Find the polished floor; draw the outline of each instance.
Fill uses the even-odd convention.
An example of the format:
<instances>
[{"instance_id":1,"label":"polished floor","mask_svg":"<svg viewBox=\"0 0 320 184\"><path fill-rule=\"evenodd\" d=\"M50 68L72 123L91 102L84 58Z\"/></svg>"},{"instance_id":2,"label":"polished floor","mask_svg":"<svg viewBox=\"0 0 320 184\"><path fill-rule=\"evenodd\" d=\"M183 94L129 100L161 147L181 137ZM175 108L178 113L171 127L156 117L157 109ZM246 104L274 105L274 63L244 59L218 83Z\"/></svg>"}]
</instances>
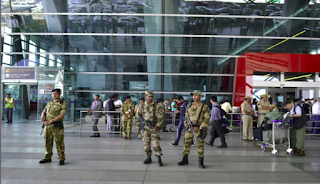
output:
<instances>
[{"instance_id":1,"label":"polished floor","mask_svg":"<svg viewBox=\"0 0 320 184\"><path fill-rule=\"evenodd\" d=\"M205 146L205 164L207 168L203 170L198 168L196 147L192 147L189 159L190 163L186 166L178 166L177 162L181 160L182 144L177 147L171 147L168 143L174 140L175 133L163 133L161 143L164 155L163 157L164 167L158 167L154 155L152 164L145 165L141 162L145 159L142 142L135 133L132 140L125 140L114 134L97 138L90 138L88 134L84 134L79 139L78 126L71 126L66 129L65 137L66 151L66 165L59 166L55 149L52 163L39 165L38 161L43 158L45 150L43 136L39 136L40 126L31 121L28 122L15 122L11 125L1 122L1 184L104 184L158 184L166 184L173 183L177 184L236 183L300 183L320 183L320 137L308 136L306 143L306 157L297 157L285 155L285 148L280 147L280 157L273 157L268 149L264 154L254 143L239 140L240 135L236 133L230 133L227 137L228 149ZM215 145L219 145L218 139Z\"/></svg>"}]
</instances>

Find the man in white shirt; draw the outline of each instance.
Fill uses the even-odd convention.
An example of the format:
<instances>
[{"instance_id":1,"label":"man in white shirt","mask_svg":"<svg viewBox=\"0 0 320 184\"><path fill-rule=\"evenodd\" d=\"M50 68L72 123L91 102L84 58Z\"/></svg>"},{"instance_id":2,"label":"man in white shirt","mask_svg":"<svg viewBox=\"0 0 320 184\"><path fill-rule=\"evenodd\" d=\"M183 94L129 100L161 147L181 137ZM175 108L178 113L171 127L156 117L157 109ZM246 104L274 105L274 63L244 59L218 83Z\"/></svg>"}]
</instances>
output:
<instances>
[{"instance_id":1,"label":"man in white shirt","mask_svg":"<svg viewBox=\"0 0 320 184\"><path fill-rule=\"evenodd\" d=\"M230 103L228 100L226 101L222 104L221 109L222 109L227 113L228 113L232 112L232 108Z\"/></svg>"},{"instance_id":2,"label":"man in white shirt","mask_svg":"<svg viewBox=\"0 0 320 184\"><path fill-rule=\"evenodd\" d=\"M318 129L320 126L320 96L317 101L317 102L314 103L312 107L312 113L314 114L313 116L315 123L314 127L313 134L319 134L319 129Z\"/></svg>"},{"instance_id":3,"label":"man in white shirt","mask_svg":"<svg viewBox=\"0 0 320 184\"><path fill-rule=\"evenodd\" d=\"M115 109L117 112L121 112L122 101L117 98L119 97L115 97L114 103L115 107ZM120 113L116 113L115 116L115 118L117 122L117 124L120 124Z\"/></svg>"},{"instance_id":4,"label":"man in white shirt","mask_svg":"<svg viewBox=\"0 0 320 184\"><path fill-rule=\"evenodd\" d=\"M117 98L119 97L116 97L114 102L115 108L116 106L116 111L121 111L121 109L122 101Z\"/></svg>"}]
</instances>

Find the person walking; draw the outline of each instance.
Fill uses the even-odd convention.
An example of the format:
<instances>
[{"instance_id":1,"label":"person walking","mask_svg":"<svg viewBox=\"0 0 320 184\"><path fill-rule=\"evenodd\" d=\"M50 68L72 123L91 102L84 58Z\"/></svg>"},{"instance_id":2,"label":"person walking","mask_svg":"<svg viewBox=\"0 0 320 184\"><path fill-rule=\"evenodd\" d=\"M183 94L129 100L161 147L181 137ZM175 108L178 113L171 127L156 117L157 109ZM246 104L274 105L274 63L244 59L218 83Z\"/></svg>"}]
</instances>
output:
<instances>
[{"instance_id":1,"label":"person walking","mask_svg":"<svg viewBox=\"0 0 320 184\"><path fill-rule=\"evenodd\" d=\"M182 130L185 128L184 123L185 119L185 115L188 103L190 105L188 101L185 101L183 97L181 96L177 96L177 100L180 104L181 103L180 109L179 113L180 111L180 119L177 131L177 133L175 141L172 143L168 143L172 146L178 146L179 141L181 136Z\"/></svg>"},{"instance_id":2,"label":"person walking","mask_svg":"<svg viewBox=\"0 0 320 184\"><path fill-rule=\"evenodd\" d=\"M99 95L95 95L95 98L94 96L95 101L93 102L92 103L91 109L87 110L88 112L92 112L92 116L91 114L92 120L92 128L95 133L91 136L89 137L100 137L100 135L98 131L97 125L98 125L99 118L103 117L102 116L102 112L93 112L96 111L101 111L102 109L102 103L99 99L100 97Z\"/></svg>"},{"instance_id":3,"label":"person walking","mask_svg":"<svg viewBox=\"0 0 320 184\"><path fill-rule=\"evenodd\" d=\"M150 147L151 141L152 139L153 146L155 153L155 155L158 159L158 164L159 166L163 166L162 159L161 161L162 151L159 140L160 138L159 134L156 133L159 132L164 120L164 106L160 104L156 104L153 100L153 91L145 91L145 97L146 101L145 103L140 105L137 111L136 118L142 117L145 121L150 122L151 126L155 128L151 129L147 126L141 125L137 120L136 127L137 129L139 134L141 133L143 138L142 139L144 143L144 150L147 157L144 161L144 164L148 164L152 162L151 156L152 152Z\"/></svg>"},{"instance_id":4,"label":"person walking","mask_svg":"<svg viewBox=\"0 0 320 184\"><path fill-rule=\"evenodd\" d=\"M124 139L131 139L131 132L133 120L134 105L131 101L131 96L127 96L125 98L126 100L123 104L122 102L121 110L122 114L122 118L123 134Z\"/></svg>"},{"instance_id":5,"label":"person walking","mask_svg":"<svg viewBox=\"0 0 320 184\"><path fill-rule=\"evenodd\" d=\"M8 93L6 98L4 100L6 110L7 122L5 123L12 123L13 110L16 110L16 105L14 99L10 96L12 95Z\"/></svg>"},{"instance_id":6,"label":"person walking","mask_svg":"<svg viewBox=\"0 0 320 184\"><path fill-rule=\"evenodd\" d=\"M59 89L54 89L51 93L53 100L47 104L41 115L41 121L43 122L44 130L45 145L46 151L44 158L38 163L46 163L51 162L51 158L53 154L52 149L53 151L53 141L55 141L57 152L58 153L59 165L64 165L65 161L65 151L64 136L64 132L63 119L67 112L68 105L65 100L60 99L61 94L61 90Z\"/></svg>"},{"instance_id":7,"label":"person walking","mask_svg":"<svg viewBox=\"0 0 320 184\"><path fill-rule=\"evenodd\" d=\"M189 117L190 120L194 127L195 135L197 139L197 150L199 157L199 168L205 169L204 160L204 141L210 117L209 111L209 107L201 102L200 100L202 96L202 93L198 90L196 90L191 94L193 97L194 102L192 103L190 107L188 107L186 112L185 117ZM186 121L184 121L184 124L187 130L185 134L183 154L183 159L177 164L181 166L188 164L188 156L190 152L190 148L192 143L193 137L194 137L192 132ZM198 136L203 135L202 138Z\"/></svg>"},{"instance_id":8,"label":"person walking","mask_svg":"<svg viewBox=\"0 0 320 184\"><path fill-rule=\"evenodd\" d=\"M320 122L320 96L317 101L317 102L314 103L312 107L313 118L314 118L315 123L313 131L313 134L319 134Z\"/></svg>"},{"instance_id":9,"label":"person walking","mask_svg":"<svg viewBox=\"0 0 320 184\"><path fill-rule=\"evenodd\" d=\"M212 128L210 134L211 134L211 138L209 142L205 143L208 145L213 146L215 138L219 136L221 140L221 145L217 147L220 148L227 148L227 145L225 139L224 133L222 127L222 121L221 110L220 106L217 102L217 98L216 96L212 96L210 100L210 101L212 105L211 113L211 117L209 122L212 123Z\"/></svg>"},{"instance_id":10,"label":"person walking","mask_svg":"<svg viewBox=\"0 0 320 184\"><path fill-rule=\"evenodd\" d=\"M243 130L243 140L249 140L251 141L253 137L253 121L252 114L253 116L255 112L254 110L251 106L250 104L251 102L251 97L247 96L244 98L244 102L241 105L242 116Z\"/></svg>"}]
</instances>

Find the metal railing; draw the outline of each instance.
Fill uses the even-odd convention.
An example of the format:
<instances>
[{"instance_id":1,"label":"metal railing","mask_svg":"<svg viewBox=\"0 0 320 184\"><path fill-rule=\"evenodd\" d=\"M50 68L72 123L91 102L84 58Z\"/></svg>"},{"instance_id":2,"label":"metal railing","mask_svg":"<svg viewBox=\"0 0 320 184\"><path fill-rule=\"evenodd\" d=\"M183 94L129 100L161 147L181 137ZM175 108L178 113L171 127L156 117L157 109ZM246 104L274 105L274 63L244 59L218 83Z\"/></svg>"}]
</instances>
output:
<instances>
[{"instance_id":1,"label":"metal railing","mask_svg":"<svg viewBox=\"0 0 320 184\"><path fill-rule=\"evenodd\" d=\"M96 133L98 132L92 130L90 131L84 130L83 127L88 124L86 120L99 119L104 119L105 125L100 124L99 127L107 127L107 121L106 123L107 118L105 114L106 113L111 113L115 115L117 115L111 119L114 120L113 124L109 126L114 127L119 127L120 128L116 131L97 131L100 133L106 133L121 134L123 129L122 124L122 112L120 111L93 111L90 113L95 112L99 112L104 114L101 118L97 118L87 117L88 115L84 115L84 113L88 113L88 111L80 111L80 123L78 124L73 120L68 121L68 120L63 123L69 122L69 127L74 127L78 125L79 125L79 137L82 137L82 133ZM242 128L243 123L242 120L242 113L227 113L227 116L229 123L228 129L233 132L237 133L236 129L239 129L240 136L240 140L243 133ZM170 116L165 116L164 122L166 122L171 128L176 127L177 122L181 121L180 120L178 114L174 112L166 112L164 113ZM254 114L256 115L253 115L253 122L257 123L257 125L259 121L259 117L258 114ZM320 116L320 114L307 114L307 115L311 119L307 122L317 122L311 117L315 115L316 115ZM308 126L306 126L306 129L320 129L320 127ZM36 120L38 126L40 127L41 121L42 120ZM306 135L316 135L311 133L310 133L306 133ZM99 125L92 125L90 122L90 126L97 126ZM135 119L133 119L133 124L134 126Z\"/></svg>"},{"instance_id":2,"label":"metal railing","mask_svg":"<svg viewBox=\"0 0 320 184\"><path fill-rule=\"evenodd\" d=\"M91 113L97 112L99 113L103 113L103 115L105 115L100 118L96 118L90 117L91 121L93 119L100 119L104 117L105 125L100 126L98 127L103 127L107 128L109 126L112 128L110 129L115 129L115 127L119 127L119 131L100 131L99 129L98 133L105 133L121 134L122 132L122 122L121 120L122 116L122 112L120 111L91 111ZM82 129L84 124L85 125L89 123L83 123L83 120L87 120L87 118L85 116L83 119L83 113L88 113L88 111L80 111L80 120L79 137L83 136L82 135L82 133L97 133L96 131L83 131ZM105 113L109 113L113 115L112 120L116 120L116 123L113 121L111 125L108 125L107 118ZM92 126L97 126L99 125L95 125L89 124Z\"/></svg>"}]
</instances>

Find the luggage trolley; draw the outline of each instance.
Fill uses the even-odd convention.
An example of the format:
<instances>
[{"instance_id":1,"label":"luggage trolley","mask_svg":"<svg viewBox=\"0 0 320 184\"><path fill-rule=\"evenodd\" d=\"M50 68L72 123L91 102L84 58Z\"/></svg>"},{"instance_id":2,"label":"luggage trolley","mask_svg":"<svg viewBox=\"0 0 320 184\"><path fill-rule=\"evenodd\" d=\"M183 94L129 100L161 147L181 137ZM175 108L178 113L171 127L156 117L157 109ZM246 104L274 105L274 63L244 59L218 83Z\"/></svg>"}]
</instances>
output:
<instances>
[{"instance_id":1,"label":"luggage trolley","mask_svg":"<svg viewBox=\"0 0 320 184\"><path fill-rule=\"evenodd\" d=\"M276 146L279 144L276 144L276 140L284 139L286 138L288 139L288 143L286 144L281 144L284 146L288 146L286 153L289 155L293 155L294 153L293 149L291 148L290 141L290 129L292 128L291 125L291 114L287 113L284 116L283 120L273 120L272 123L272 129L267 131L263 131L263 140L261 146L261 151L264 152L265 152L266 147L269 147L273 149L271 152L273 156L277 157L279 156L279 152L276 148ZM270 138L270 134L272 134L272 138Z\"/></svg>"}]
</instances>

